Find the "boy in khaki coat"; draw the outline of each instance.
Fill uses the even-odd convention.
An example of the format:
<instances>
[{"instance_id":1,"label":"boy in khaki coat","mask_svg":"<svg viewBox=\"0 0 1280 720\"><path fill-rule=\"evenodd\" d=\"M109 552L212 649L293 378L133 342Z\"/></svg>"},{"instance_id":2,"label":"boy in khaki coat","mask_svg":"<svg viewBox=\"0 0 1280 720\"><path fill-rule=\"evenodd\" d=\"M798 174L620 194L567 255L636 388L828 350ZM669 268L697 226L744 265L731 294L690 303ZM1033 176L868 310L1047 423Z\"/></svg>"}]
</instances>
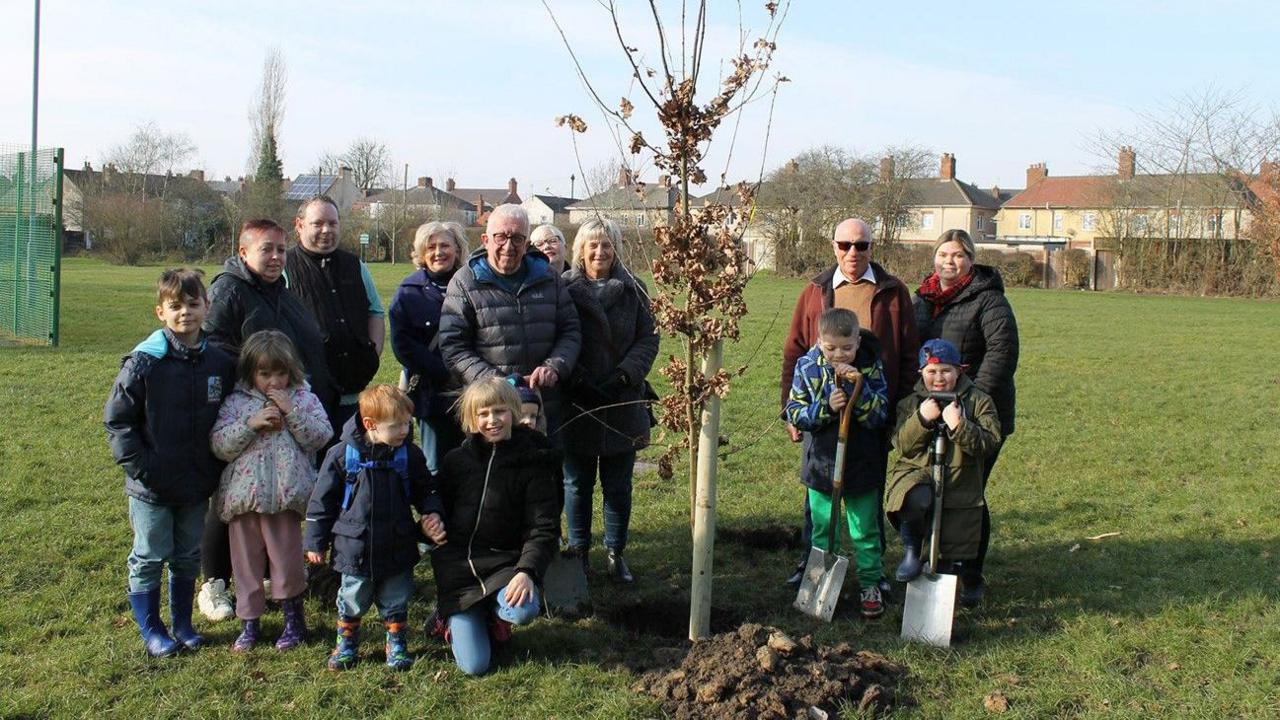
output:
<instances>
[{"instance_id":1,"label":"boy in khaki coat","mask_svg":"<svg viewBox=\"0 0 1280 720\"><path fill-rule=\"evenodd\" d=\"M1001 435L999 418L992 399L963 374L958 350L946 340L934 339L922 344L919 354L921 376L912 394L899 401L893 443L900 453L886 487L885 508L892 523L898 528L904 547L904 557L895 575L901 583L914 579L922 571L921 548L933 514L934 491L931 468L931 451L936 430L946 433L946 474L940 540L942 567L977 556L984 500L982 476L985 457L999 446ZM943 408L929 395L934 392L955 392L956 400Z\"/></svg>"}]
</instances>

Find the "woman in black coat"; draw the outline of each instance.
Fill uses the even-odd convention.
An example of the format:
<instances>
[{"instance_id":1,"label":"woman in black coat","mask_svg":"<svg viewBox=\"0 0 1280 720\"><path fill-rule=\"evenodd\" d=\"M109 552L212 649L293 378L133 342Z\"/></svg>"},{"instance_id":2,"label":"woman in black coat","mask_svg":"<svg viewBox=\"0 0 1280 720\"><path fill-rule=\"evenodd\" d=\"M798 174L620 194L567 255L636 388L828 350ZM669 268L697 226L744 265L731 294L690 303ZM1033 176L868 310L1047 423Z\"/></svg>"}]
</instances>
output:
<instances>
[{"instance_id":1,"label":"woman in black coat","mask_svg":"<svg viewBox=\"0 0 1280 720\"><path fill-rule=\"evenodd\" d=\"M1013 311L1005 296L1002 279L994 267L974 264L976 253L974 243L966 231L955 229L944 232L934 244L934 271L919 288L913 300L920 342L942 337L959 349L966 373L978 388L993 398L1001 424L1002 442L986 460L983 476L984 489L1004 441L1014 430L1015 397L1016 393L1014 378L1019 356L1018 331ZM963 588L960 599L967 607L979 604L985 592L984 563L990 540L990 513L984 506L978 558L964 561L960 572Z\"/></svg>"},{"instance_id":2,"label":"woman in black coat","mask_svg":"<svg viewBox=\"0 0 1280 720\"><path fill-rule=\"evenodd\" d=\"M634 579L623 557L628 535L635 451L647 446L650 438L649 414L645 404L645 380L658 351L659 341L646 289L621 263L621 231L612 220L591 220L581 226L573 243L572 267L563 276L577 310L582 333L582 348L569 382L567 408L563 425L565 503L570 551L582 557L585 569L591 540L592 496L598 473L604 501L604 539L609 577L626 583Z\"/></svg>"},{"instance_id":3,"label":"woman in black coat","mask_svg":"<svg viewBox=\"0 0 1280 720\"><path fill-rule=\"evenodd\" d=\"M437 615L428 623L429 632L447 636L459 668L468 675L484 674L489 666L493 642L502 642L510 636L510 626L531 623L540 612L539 589L555 548L559 524L554 475L560 457L542 434L516 424L521 402L514 388L503 379L491 378L470 384L460 398L457 411L468 438L444 458L438 482L448 541L430 553L438 596Z\"/></svg>"},{"instance_id":4,"label":"woman in black coat","mask_svg":"<svg viewBox=\"0 0 1280 720\"><path fill-rule=\"evenodd\" d=\"M451 278L467 257L468 249L465 231L458 223L433 221L421 225L415 233L411 257L418 269L403 280L394 297L389 310L392 350L403 368L403 386L414 404L421 440L420 444L431 472L436 473L444 456L463 441L463 434L451 409L460 391L460 384L447 367L440 352L437 334L445 291Z\"/></svg>"}]
</instances>

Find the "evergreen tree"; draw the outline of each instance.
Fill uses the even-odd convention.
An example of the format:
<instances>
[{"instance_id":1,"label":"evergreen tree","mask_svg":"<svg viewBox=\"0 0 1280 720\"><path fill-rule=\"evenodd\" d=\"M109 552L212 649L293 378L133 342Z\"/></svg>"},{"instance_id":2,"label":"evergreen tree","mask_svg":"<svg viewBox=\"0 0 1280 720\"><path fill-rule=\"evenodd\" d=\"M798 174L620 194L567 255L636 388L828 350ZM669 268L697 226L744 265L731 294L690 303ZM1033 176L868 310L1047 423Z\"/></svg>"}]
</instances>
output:
<instances>
[{"instance_id":1,"label":"evergreen tree","mask_svg":"<svg viewBox=\"0 0 1280 720\"><path fill-rule=\"evenodd\" d=\"M277 145L273 132L264 133L260 149L258 165L252 184L248 189L247 217L269 217L284 225L287 221L283 198L283 178L282 163L277 154Z\"/></svg>"}]
</instances>

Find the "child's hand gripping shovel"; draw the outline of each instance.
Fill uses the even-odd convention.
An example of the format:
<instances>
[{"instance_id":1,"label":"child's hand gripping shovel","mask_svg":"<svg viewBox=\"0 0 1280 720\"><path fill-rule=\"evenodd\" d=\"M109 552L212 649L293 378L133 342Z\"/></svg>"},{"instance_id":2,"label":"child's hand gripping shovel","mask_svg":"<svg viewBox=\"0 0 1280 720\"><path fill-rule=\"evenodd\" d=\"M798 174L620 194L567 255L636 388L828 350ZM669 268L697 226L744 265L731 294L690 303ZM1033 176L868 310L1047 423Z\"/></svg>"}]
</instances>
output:
<instances>
[{"instance_id":1,"label":"child's hand gripping shovel","mask_svg":"<svg viewBox=\"0 0 1280 720\"><path fill-rule=\"evenodd\" d=\"M854 381L854 389L842 411L840 417L832 492L831 514L828 538L828 550L824 551L816 546L812 547L805 567L800 587L793 607L802 612L815 618L830 622L840 595L844 578L848 568L848 558L837 555L844 479L845 455L851 417L863 383L863 376L856 372L849 372L842 379Z\"/></svg>"},{"instance_id":2,"label":"child's hand gripping shovel","mask_svg":"<svg viewBox=\"0 0 1280 720\"><path fill-rule=\"evenodd\" d=\"M932 464L934 491L934 508L931 533L929 563L924 572L907 584L901 633L902 638L941 647L949 647L953 619L957 577L953 574L941 574L937 572L940 560L940 534L946 475L946 426L939 420L934 441Z\"/></svg>"}]
</instances>

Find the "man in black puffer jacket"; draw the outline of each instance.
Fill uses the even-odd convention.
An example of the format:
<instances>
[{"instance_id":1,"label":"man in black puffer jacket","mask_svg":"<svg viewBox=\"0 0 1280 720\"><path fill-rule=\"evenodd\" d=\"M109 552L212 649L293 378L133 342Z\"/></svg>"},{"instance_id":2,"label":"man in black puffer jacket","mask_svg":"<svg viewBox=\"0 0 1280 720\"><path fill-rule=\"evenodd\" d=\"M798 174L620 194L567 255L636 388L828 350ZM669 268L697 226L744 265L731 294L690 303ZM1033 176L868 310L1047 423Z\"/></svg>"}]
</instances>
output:
<instances>
[{"instance_id":1,"label":"man in black puffer jacket","mask_svg":"<svg viewBox=\"0 0 1280 720\"><path fill-rule=\"evenodd\" d=\"M529 221L526 212L519 205L507 204L493 209L482 238L483 246L456 273L448 286L440 322L440 347L445 361L467 384L489 376L504 376L515 373L527 376L530 386L542 391L550 434L560 423L560 397L557 383L568 379L578 357L581 343L579 320L573 301L542 253L528 250Z\"/></svg>"}]
</instances>

